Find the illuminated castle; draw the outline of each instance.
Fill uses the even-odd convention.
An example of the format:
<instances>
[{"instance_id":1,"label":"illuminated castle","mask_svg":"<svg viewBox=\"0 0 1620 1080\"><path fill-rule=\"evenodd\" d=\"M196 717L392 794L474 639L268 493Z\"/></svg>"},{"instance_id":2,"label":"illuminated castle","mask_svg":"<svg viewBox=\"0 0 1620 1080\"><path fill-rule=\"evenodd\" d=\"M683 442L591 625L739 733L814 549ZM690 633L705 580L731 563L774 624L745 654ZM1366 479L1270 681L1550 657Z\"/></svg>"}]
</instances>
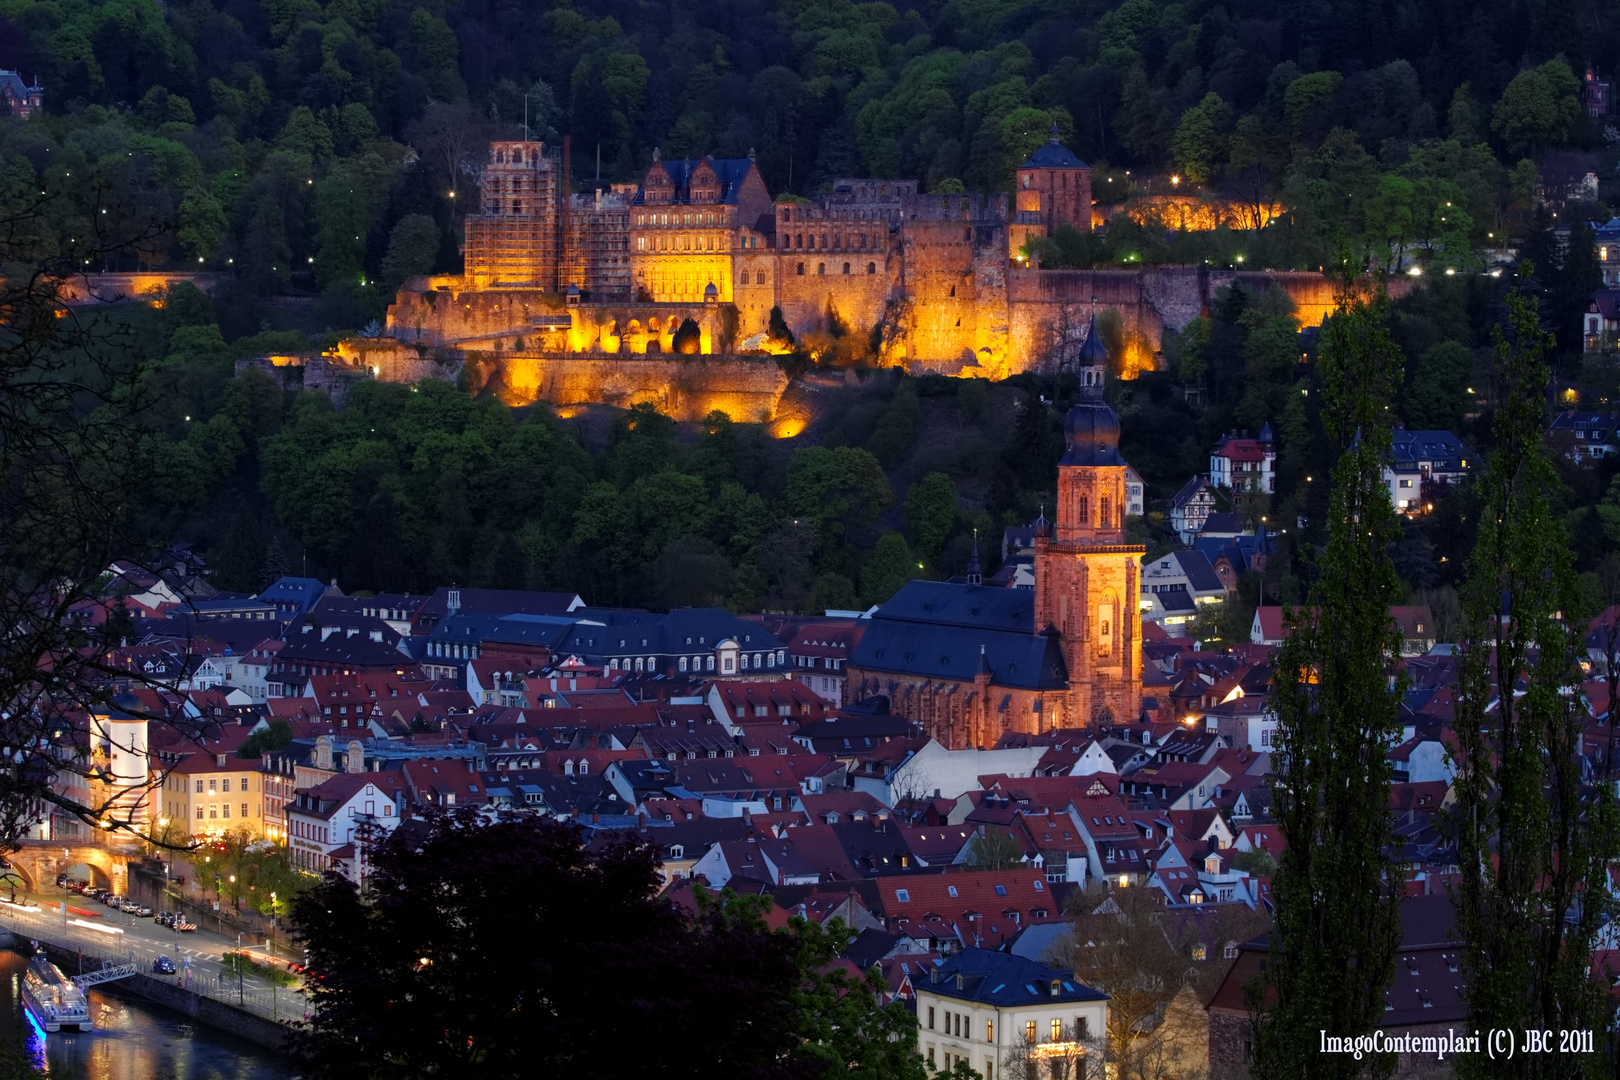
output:
<instances>
[{"instance_id":1,"label":"illuminated castle","mask_svg":"<svg viewBox=\"0 0 1620 1080\"><path fill-rule=\"evenodd\" d=\"M412 279L396 296L382 337L344 341L336 362L402 382L472 363L469 386L497 380L506 399L565 403L654 401L678 409L705 408L746 383L747 419L772 418L781 391L761 372L710 365L703 393L675 402L677 387L696 383L644 367L596 373L588 361L674 353L747 357L783 348L769 337L773 309L800 340L819 332L849 333L874 342L876 362L956 376L1001 379L1022 371L1051 370L1085 343L1089 316L1110 309L1121 327L1115 370L1124 378L1154 366L1160 333L1206 313L1216 289L1240 276L1288 291L1303 325L1319 324L1334 302L1332 283L1320 274L1235 273L1187 266L1044 270L1027 258L1029 241L1064 227L1091 229L1091 169L1061 144L1055 131L1016 171L1014 196L919 192L916 180L840 179L817 198L771 197L753 158L654 160L639 183L601 186L587 195L567 192L568 156L536 140L492 142L480 179L481 208L465 220L464 275Z\"/></svg>"},{"instance_id":2,"label":"illuminated castle","mask_svg":"<svg viewBox=\"0 0 1620 1080\"><path fill-rule=\"evenodd\" d=\"M764 334L774 307L797 334L824 327L832 316L850 330L867 331L887 320L891 360L936 358L989 367L1005 358L1008 348L1007 271L1029 239L1065 224L1090 228L1090 168L1057 142L1056 134L1018 169L1017 214L1005 196L919 193L915 180L844 179L814 200L787 198L774 203L753 158L661 160L658 154L639 185L614 185L610 192L563 197L558 188L565 166L545 144L530 141L493 142L481 174L482 209L466 221L464 282L476 289L537 289L562 293L575 286L588 303L639 302L736 304L740 341Z\"/></svg>"}]
</instances>

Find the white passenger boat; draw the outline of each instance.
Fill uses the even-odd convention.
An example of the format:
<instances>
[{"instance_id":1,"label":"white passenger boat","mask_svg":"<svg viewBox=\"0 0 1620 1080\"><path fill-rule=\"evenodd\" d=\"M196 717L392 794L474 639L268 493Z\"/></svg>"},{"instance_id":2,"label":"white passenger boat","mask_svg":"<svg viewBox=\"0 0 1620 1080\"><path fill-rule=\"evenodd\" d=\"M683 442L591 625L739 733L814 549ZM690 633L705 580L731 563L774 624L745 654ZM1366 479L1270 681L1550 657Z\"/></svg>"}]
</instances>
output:
<instances>
[{"instance_id":1,"label":"white passenger boat","mask_svg":"<svg viewBox=\"0 0 1620 1080\"><path fill-rule=\"evenodd\" d=\"M64 1029L83 1031L94 1030L86 991L61 972L42 951L34 955L22 980L21 993L24 1006L46 1032L57 1032Z\"/></svg>"}]
</instances>

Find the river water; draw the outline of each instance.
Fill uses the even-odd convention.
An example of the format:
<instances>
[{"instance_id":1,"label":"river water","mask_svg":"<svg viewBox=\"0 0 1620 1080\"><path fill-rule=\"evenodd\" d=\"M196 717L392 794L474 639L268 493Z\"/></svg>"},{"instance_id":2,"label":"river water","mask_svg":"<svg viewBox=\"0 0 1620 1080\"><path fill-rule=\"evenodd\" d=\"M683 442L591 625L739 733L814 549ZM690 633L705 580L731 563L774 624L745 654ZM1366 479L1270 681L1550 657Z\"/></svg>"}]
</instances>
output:
<instances>
[{"instance_id":1,"label":"river water","mask_svg":"<svg viewBox=\"0 0 1620 1080\"><path fill-rule=\"evenodd\" d=\"M80 1080L282 1080L293 1075L289 1062L258 1047L196 1023L181 1014L135 998L89 990L96 1030L89 1033L60 1032L43 1036L47 1072ZM38 1036L19 1006L18 986L28 961L12 951L0 951L0 1038L25 1038L37 1045Z\"/></svg>"}]
</instances>

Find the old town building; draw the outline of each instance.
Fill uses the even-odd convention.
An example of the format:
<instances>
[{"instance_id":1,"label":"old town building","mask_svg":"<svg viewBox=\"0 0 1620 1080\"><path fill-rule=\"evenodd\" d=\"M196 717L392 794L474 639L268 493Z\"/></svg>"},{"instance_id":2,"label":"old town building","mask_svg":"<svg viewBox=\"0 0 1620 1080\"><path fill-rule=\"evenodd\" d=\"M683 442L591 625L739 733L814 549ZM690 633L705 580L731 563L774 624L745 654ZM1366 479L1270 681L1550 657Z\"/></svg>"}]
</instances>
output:
<instances>
[{"instance_id":1,"label":"old town building","mask_svg":"<svg viewBox=\"0 0 1620 1080\"><path fill-rule=\"evenodd\" d=\"M1066 419L1067 449L1060 462L1055 524L1036 522L1033 591L914 580L874 614L848 665L851 696L887 695L895 711L924 725L926 733L950 749L991 746L1006 732L1034 733L1052 728L1135 720L1141 712L1140 558L1145 548L1125 542L1125 464L1118 451L1119 418L1101 397L1107 355L1093 324L1080 355L1081 398Z\"/></svg>"}]
</instances>

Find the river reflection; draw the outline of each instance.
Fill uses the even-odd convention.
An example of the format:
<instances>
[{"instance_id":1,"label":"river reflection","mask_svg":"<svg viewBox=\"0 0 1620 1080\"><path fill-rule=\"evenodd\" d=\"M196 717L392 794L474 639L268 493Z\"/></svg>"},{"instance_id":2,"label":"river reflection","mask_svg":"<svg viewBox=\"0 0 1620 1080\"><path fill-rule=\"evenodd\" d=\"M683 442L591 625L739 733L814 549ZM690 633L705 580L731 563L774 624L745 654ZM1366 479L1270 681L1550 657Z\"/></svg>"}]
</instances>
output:
<instances>
[{"instance_id":1,"label":"river reflection","mask_svg":"<svg viewBox=\"0 0 1620 1080\"><path fill-rule=\"evenodd\" d=\"M43 1035L48 1073L78 1080L279 1080L294 1075L287 1061L253 1045L191 1021L187 1017L139 999L116 996L91 989L90 996L96 1030L88 1033L65 1032ZM37 1041L41 1036L18 1005L18 985L28 961L16 952L0 951L0 1035L12 1040L19 1036Z\"/></svg>"}]
</instances>

